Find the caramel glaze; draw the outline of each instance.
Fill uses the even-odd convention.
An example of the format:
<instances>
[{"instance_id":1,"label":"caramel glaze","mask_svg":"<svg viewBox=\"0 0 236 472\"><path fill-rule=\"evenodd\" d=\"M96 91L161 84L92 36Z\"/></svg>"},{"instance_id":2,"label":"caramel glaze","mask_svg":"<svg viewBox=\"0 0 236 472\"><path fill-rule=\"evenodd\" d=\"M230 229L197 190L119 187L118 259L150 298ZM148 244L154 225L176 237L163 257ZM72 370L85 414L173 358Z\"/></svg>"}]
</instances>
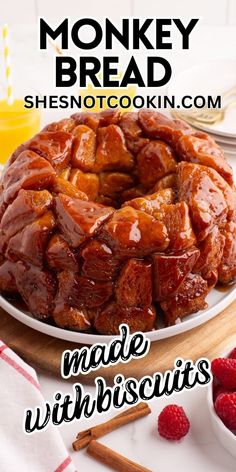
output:
<instances>
[{"instance_id":1,"label":"caramel glaze","mask_svg":"<svg viewBox=\"0 0 236 472\"><path fill-rule=\"evenodd\" d=\"M122 322L128 323L131 330L149 331L160 325L163 312L166 325L170 325L190 314L206 307L205 297L214 286L221 291L227 291L236 276L236 242L235 193L232 170L219 146L204 133L194 131L190 126L179 120L173 120L159 113L146 110L121 115L119 111L108 110L100 113L80 113L56 123L52 123L14 152L0 181L0 292L9 297L20 296L33 316L64 328L108 334L116 334Z\"/></svg>"}]
</instances>

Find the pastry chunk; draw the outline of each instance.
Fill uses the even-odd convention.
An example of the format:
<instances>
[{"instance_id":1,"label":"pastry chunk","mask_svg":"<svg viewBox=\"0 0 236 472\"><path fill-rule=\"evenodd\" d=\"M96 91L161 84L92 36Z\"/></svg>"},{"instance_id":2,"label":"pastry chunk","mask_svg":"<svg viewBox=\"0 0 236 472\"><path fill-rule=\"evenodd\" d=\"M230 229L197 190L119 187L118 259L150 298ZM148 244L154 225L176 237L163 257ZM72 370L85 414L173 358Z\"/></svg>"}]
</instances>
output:
<instances>
[{"instance_id":1,"label":"pastry chunk","mask_svg":"<svg viewBox=\"0 0 236 472\"><path fill-rule=\"evenodd\" d=\"M18 261L16 265L15 279L18 290L21 296L29 308L31 312L36 318L43 319L47 319L51 317L54 307L54 301L56 293L56 280L52 273L22 261Z\"/></svg>"},{"instance_id":2,"label":"pastry chunk","mask_svg":"<svg viewBox=\"0 0 236 472\"><path fill-rule=\"evenodd\" d=\"M167 205L168 204L163 204L159 212L159 218L161 218L165 225L167 229L168 235L170 241L169 246L169 250L176 251L187 249L195 245L197 241L194 233L192 228L192 224L190 219L188 205L184 202L179 202L179 203ZM154 212L154 216L158 217L158 213L157 216Z\"/></svg>"},{"instance_id":3,"label":"pastry chunk","mask_svg":"<svg viewBox=\"0 0 236 472\"><path fill-rule=\"evenodd\" d=\"M176 294L180 287L195 265L200 255L200 250L193 248L186 251L180 251L174 254L155 254L152 256L153 264L153 273L154 295L153 299L156 301L160 301L171 297Z\"/></svg>"},{"instance_id":4,"label":"pastry chunk","mask_svg":"<svg viewBox=\"0 0 236 472\"><path fill-rule=\"evenodd\" d=\"M32 151L23 151L17 158L12 165L8 167L4 173L2 182L4 194L4 202L10 203L17 195L20 189L24 189L26 190L33 189L38 190L50 187L55 177L55 171L49 162Z\"/></svg>"},{"instance_id":5,"label":"pastry chunk","mask_svg":"<svg viewBox=\"0 0 236 472\"><path fill-rule=\"evenodd\" d=\"M70 175L69 179L72 184L82 192L86 194L89 200L94 201L95 201L98 196L99 188L99 179L97 175L93 173L85 173L78 169L72 169Z\"/></svg>"},{"instance_id":6,"label":"pastry chunk","mask_svg":"<svg viewBox=\"0 0 236 472\"><path fill-rule=\"evenodd\" d=\"M67 241L71 244L72 247L77 247L81 244L88 238L92 237L97 231L103 222L105 222L108 217L112 215L113 209L91 202L71 198L63 194L59 194L55 201L55 208L60 228Z\"/></svg>"},{"instance_id":7,"label":"pastry chunk","mask_svg":"<svg viewBox=\"0 0 236 472\"><path fill-rule=\"evenodd\" d=\"M102 195L110 197L114 199L118 199L120 194L126 190L132 188L134 184L134 179L131 175L119 172L102 172L100 175L100 184L99 191Z\"/></svg>"},{"instance_id":8,"label":"pastry chunk","mask_svg":"<svg viewBox=\"0 0 236 472\"><path fill-rule=\"evenodd\" d=\"M201 274L204 279L209 280L212 285L212 275L214 278L216 273L216 277L215 284L217 281L217 270L221 262L223 254L225 243L225 237L220 232L216 225L213 229L205 239L199 246L200 256L195 264L193 272Z\"/></svg>"},{"instance_id":9,"label":"pastry chunk","mask_svg":"<svg viewBox=\"0 0 236 472\"><path fill-rule=\"evenodd\" d=\"M155 185L152 190L152 193L164 189L173 188L171 189L176 190L176 173L171 173L157 181Z\"/></svg>"},{"instance_id":10,"label":"pastry chunk","mask_svg":"<svg viewBox=\"0 0 236 472\"><path fill-rule=\"evenodd\" d=\"M78 199L87 201L88 197L84 192L80 190L74 185L70 182L62 178L58 177L56 177L52 185L52 192L58 194L60 193L68 196L69 197L76 198Z\"/></svg>"},{"instance_id":11,"label":"pastry chunk","mask_svg":"<svg viewBox=\"0 0 236 472\"><path fill-rule=\"evenodd\" d=\"M97 331L102 334L108 334L112 335L119 334L119 328L120 324L125 323L129 326L131 333L138 331L149 331L154 328L156 316L156 312L154 307L145 307L141 308L135 307L124 307L120 305L119 306L116 302L112 302L105 307L106 308L100 310L95 318L94 324Z\"/></svg>"},{"instance_id":12,"label":"pastry chunk","mask_svg":"<svg viewBox=\"0 0 236 472\"><path fill-rule=\"evenodd\" d=\"M74 168L78 168L85 172L92 171L94 166L95 161L96 145L96 135L92 129L84 125L80 125L75 128L73 133L74 135L74 140L72 154L71 163Z\"/></svg>"},{"instance_id":13,"label":"pastry chunk","mask_svg":"<svg viewBox=\"0 0 236 472\"><path fill-rule=\"evenodd\" d=\"M174 193L172 189L166 189L159 191L149 195L133 199L125 202L122 206L130 206L136 209L144 212L154 216L157 214L159 215L162 205L166 204L170 204L174 202Z\"/></svg>"},{"instance_id":14,"label":"pastry chunk","mask_svg":"<svg viewBox=\"0 0 236 472\"><path fill-rule=\"evenodd\" d=\"M225 241L222 259L220 264L218 268L219 276L219 281L225 284L234 282L236 278L236 223L230 221L225 227L222 231L222 235L225 237Z\"/></svg>"},{"instance_id":15,"label":"pastry chunk","mask_svg":"<svg viewBox=\"0 0 236 472\"><path fill-rule=\"evenodd\" d=\"M9 205L2 218L0 225L0 227L4 235L8 238L12 236L19 231L24 228L24 226L30 223L35 219L43 214L46 210L50 208L52 204L52 197L50 193L46 190L38 191L24 190L20 190L18 195L11 205Z\"/></svg>"},{"instance_id":16,"label":"pastry chunk","mask_svg":"<svg viewBox=\"0 0 236 472\"><path fill-rule=\"evenodd\" d=\"M91 325L90 322L89 317L85 309L79 308L72 305L70 297L70 293L74 293L76 290L76 278L74 273L72 272L63 271L58 274L58 290L57 295L55 301L55 308L53 312L53 318L55 322L59 327L64 328L71 329L75 331L84 331L89 329Z\"/></svg>"},{"instance_id":17,"label":"pastry chunk","mask_svg":"<svg viewBox=\"0 0 236 472\"><path fill-rule=\"evenodd\" d=\"M26 148L31 150L48 160L56 171L60 171L64 169L68 164L70 160L73 138L70 133L63 131L56 131L54 132L41 132L31 139L26 143Z\"/></svg>"},{"instance_id":18,"label":"pastry chunk","mask_svg":"<svg viewBox=\"0 0 236 472\"><path fill-rule=\"evenodd\" d=\"M9 260L14 261L20 260L25 261L39 267L43 269L45 252L46 247L49 237L56 225L56 221L52 212L49 211L34 221L12 237L9 242L7 247L6 256Z\"/></svg>"},{"instance_id":19,"label":"pastry chunk","mask_svg":"<svg viewBox=\"0 0 236 472\"><path fill-rule=\"evenodd\" d=\"M172 149L166 144L160 141L152 141L144 147L143 147L137 157L138 169L138 174L140 182L147 188L149 189L153 187L159 179L175 171L176 165L176 161Z\"/></svg>"},{"instance_id":20,"label":"pastry chunk","mask_svg":"<svg viewBox=\"0 0 236 472\"><path fill-rule=\"evenodd\" d=\"M181 319L188 315L204 309L207 307L207 303L205 302L205 298L209 290L207 282L198 274L189 274L180 287L177 293L172 297L160 303L161 307L164 312L167 324L167 325L171 325L175 324L176 320Z\"/></svg>"},{"instance_id":21,"label":"pastry chunk","mask_svg":"<svg viewBox=\"0 0 236 472\"><path fill-rule=\"evenodd\" d=\"M50 268L56 271L64 271L68 270L72 271L77 272L79 268L79 264L76 257L75 251L73 251L65 240L59 234L55 234L50 240L46 250L46 256L47 262Z\"/></svg>"},{"instance_id":22,"label":"pastry chunk","mask_svg":"<svg viewBox=\"0 0 236 472\"><path fill-rule=\"evenodd\" d=\"M75 120L71 117L69 118L63 119L57 122L49 123L51 124L46 125L43 131L52 132L61 131L70 132L68 133L72 132L76 125Z\"/></svg>"},{"instance_id":23,"label":"pastry chunk","mask_svg":"<svg viewBox=\"0 0 236 472\"><path fill-rule=\"evenodd\" d=\"M192 128L185 122L181 120L175 120L171 119L164 115L158 112L154 112L147 110L141 110L139 113L139 121L146 135L151 138L160 139L170 144L174 147L177 145L178 141L182 136L192 134Z\"/></svg>"},{"instance_id":24,"label":"pastry chunk","mask_svg":"<svg viewBox=\"0 0 236 472\"><path fill-rule=\"evenodd\" d=\"M82 113L78 113L72 116L72 117L78 125L79 124L83 124L89 127L96 132L98 128L98 127L102 127L107 126L111 124L117 124L119 120L120 116L120 111L118 110L112 110L108 109L98 113L86 112Z\"/></svg>"},{"instance_id":25,"label":"pastry chunk","mask_svg":"<svg viewBox=\"0 0 236 472\"><path fill-rule=\"evenodd\" d=\"M150 306L152 299L152 266L150 262L146 262L142 260L130 258L126 263L122 269L120 274L117 280L115 293L118 304L125 306L135 306L139 307Z\"/></svg>"},{"instance_id":26,"label":"pastry chunk","mask_svg":"<svg viewBox=\"0 0 236 472\"><path fill-rule=\"evenodd\" d=\"M4 293L8 293L12 294L17 293L18 290L17 287L15 279L15 275L16 265L12 262L8 260L6 260L0 264L0 291Z\"/></svg>"},{"instance_id":27,"label":"pastry chunk","mask_svg":"<svg viewBox=\"0 0 236 472\"><path fill-rule=\"evenodd\" d=\"M134 112L132 113L127 113L122 115L119 125L123 132L126 140L127 148L132 152L136 154L141 151L142 148L149 143L149 139L142 136L142 129L139 123L138 118L138 114Z\"/></svg>"},{"instance_id":28,"label":"pastry chunk","mask_svg":"<svg viewBox=\"0 0 236 472\"><path fill-rule=\"evenodd\" d=\"M233 184L233 173L231 167L225 158L223 149L218 146L213 140L209 140L206 136L200 138L192 135L184 135L178 142L177 151L181 160L185 160L189 162L195 163L210 167L214 169L231 185Z\"/></svg>"},{"instance_id":29,"label":"pastry chunk","mask_svg":"<svg viewBox=\"0 0 236 472\"><path fill-rule=\"evenodd\" d=\"M194 164L190 164L182 162L178 167L179 199L184 201L188 204L193 223L194 230L199 241L203 240L211 231L216 224L221 225L226 223L228 211L228 206L222 191L212 177L212 174L208 172L208 168Z\"/></svg>"},{"instance_id":30,"label":"pastry chunk","mask_svg":"<svg viewBox=\"0 0 236 472\"><path fill-rule=\"evenodd\" d=\"M82 263L82 273L86 276L93 279L98 280L113 280L117 275L121 264L120 260L115 258L110 248L104 243L100 242L96 240L90 240L86 245L82 251L81 254L83 262Z\"/></svg>"},{"instance_id":31,"label":"pastry chunk","mask_svg":"<svg viewBox=\"0 0 236 472\"><path fill-rule=\"evenodd\" d=\"M124 136L120 128L116 125L110 125L103 128L98 128L98 144L96 154L96 162L94 168L95 172L108 171L114 170L119 171L130 171L134 166L134 160L132 155L126 147L125 140Z\"/></svg>"},{"instance_id":32,"label":"pastry chunk","mask_svg":"<svg viewBox=\"0 0 236 472\"><path fill-rule=\"evenodd\" d=\"M108 222L102 225L99 235L99 240L106 243L113 251L115 255L119 255L125 257L142 257L158 250L164 250L168 247L169 241L166 228L162 222L158 221L151 216L145 213L128 206L115 212Z\"/></svg>"}]
</instances>

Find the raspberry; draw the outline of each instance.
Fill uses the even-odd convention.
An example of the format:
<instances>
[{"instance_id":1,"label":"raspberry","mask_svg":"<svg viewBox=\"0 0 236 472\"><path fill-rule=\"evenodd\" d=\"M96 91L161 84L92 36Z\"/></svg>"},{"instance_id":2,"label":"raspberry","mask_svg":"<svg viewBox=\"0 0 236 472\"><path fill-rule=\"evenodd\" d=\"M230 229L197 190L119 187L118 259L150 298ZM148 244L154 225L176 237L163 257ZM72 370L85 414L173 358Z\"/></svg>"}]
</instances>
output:
<instances>
[{"instance_id":1,"label":"raspberry","mask_svg":"<svg viewBox=\"0 0 236 472\"><path fill-rule=\"evenodd\" d=\"M215 410L217 414L221 419L225 425L226 426L231 430L236 430L236 392L232 393L224 394L222 394L217 397L215 404Z\"/></svg>"},{"instance_id":2,"label":"raspberry","mask_svg":"<svg viewBox=\"0 0 236 472\"><path fill-rule=\"evenodd\" d=\"M222 394L224 394L231 393L227 391L224 387L220 385L217 385L213 387L213 401L215 402L218 396Z\"/></svg>"},{"instance_id":3,"label":"raspberry","mask_svg":"<svg viewBox=\"0 0 236 472\"><path fill-rule=\"evenodd\" d=\"M223 387L230 390L236 390L236 359L223 358L220 358L213 360L211 365L212 371L215 376Z\"/></svg>"},{"instance_id":4,"label":"raspberry","mask_svg":"<svg viewBox=\"0 0 236 472\"><path fill-rule=\"evenodd\" d=\"M236 346L232 351L229 356L229 358L234 359L236 359Z\"/></svg>"},{"instance_id":5,"label":"raspberry","mask_svg":"<svg viewBox=\"0 0 236 472\"><path fill-rule=\"evenodd\" d=\"M179 440L185 436L188 432L190 427L190 423L185 413L183 408L177 405L168 405L163 409L158 418L158 429L160 436L161 436L167 439L174 440Z\"/></svg>"}]
</instances>

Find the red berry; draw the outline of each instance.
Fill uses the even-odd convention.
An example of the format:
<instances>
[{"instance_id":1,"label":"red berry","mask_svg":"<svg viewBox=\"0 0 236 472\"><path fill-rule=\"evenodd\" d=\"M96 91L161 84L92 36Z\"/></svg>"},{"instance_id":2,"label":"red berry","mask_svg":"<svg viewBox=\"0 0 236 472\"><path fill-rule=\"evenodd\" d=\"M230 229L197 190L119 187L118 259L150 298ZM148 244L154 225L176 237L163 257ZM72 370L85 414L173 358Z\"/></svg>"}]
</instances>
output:
<instances>
[{"instance_id":1,"label":"red berry","mask_svg":"<svg viewBox=\"0 0 236 472\"><path fill-rule=\"evenodd\" d=\"M188 432L190 427L190 423L185 413L183 408L177 405L168 405L163 409L158 418L158 429L160 436L161 436L167 439L174 440L179 440L185 436Z\"/></svg>"},{"instance_id":2,"label":"red berry","mask_svg":"<svg viewBox=\"0 0 236 472\"><path fill-rule=\"evenodd\" d=\"M222 394L226 394L229 393L223 386L219 385L218 385L214 387L213 388L213 401L215 402L218 396Z\"/></svg>"},{"instance_id":3,"label":"red berry","mask_svg":"<svg viewBox=\"0 0 236 472\"><path fill-rule=\"evenodd\" d=\"M215 404L215 410L217 414L221 419L226 426L231 430L236 430L236 392L233 393L223 394L222 394L217 397Z\"/></svg>"},{"instance_id":4,"label":"red berry","mask_svg":"<svg viewBox=\"0 0 236 472\"><path fill-rule=\"evenodd\" d=\"M213 377L213 382L212 386L213 384L213 389L215 389L218 385L219 387L219 383L217 379L215 378L217 377Z\"/></svg>"},{"instance_id":5,"label":"red berry","mask_svg":"<svg viewBox=\"0 0 236 472\"><path fill-rule=\"evenodd\" d=\"M236 348L234 348L231 353L230 352L229 358L234 359L236 359Z\"/></svg>"},{"instance_id":6,"label":"red berry","mask_svg":"<svg viewBox=\"0 0 236 472\"><path fill-rule=\"evenodd\" d=\"M236 390L236 359L223 358L220 358L213 360L211 365L212 371L215 377L217 378L221 385L227 389L232 390Z\"/></svg>"}]
</instances>

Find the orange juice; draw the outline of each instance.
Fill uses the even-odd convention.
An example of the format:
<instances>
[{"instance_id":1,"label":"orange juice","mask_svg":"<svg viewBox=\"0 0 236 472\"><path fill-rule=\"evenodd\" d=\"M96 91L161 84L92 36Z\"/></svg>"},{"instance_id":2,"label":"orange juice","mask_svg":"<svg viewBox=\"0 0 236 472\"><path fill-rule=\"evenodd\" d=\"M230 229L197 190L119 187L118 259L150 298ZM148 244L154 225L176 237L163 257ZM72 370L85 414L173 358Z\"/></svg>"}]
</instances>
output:
<instances>
[{"instance_id":1,"label":"orange juice","mask_svg":"<svg viewBox=\"0 0 236 472\"><path fill-rule=\"evenodd\" d=\"M0 100L0 164L4 164L18 145L26 141L39 131L40 127L40 111L37 109L28 109L24 108L24 101L21 99L15 99L12 105L9 105L6 100Z\"/></svg>"}]
</instances>

